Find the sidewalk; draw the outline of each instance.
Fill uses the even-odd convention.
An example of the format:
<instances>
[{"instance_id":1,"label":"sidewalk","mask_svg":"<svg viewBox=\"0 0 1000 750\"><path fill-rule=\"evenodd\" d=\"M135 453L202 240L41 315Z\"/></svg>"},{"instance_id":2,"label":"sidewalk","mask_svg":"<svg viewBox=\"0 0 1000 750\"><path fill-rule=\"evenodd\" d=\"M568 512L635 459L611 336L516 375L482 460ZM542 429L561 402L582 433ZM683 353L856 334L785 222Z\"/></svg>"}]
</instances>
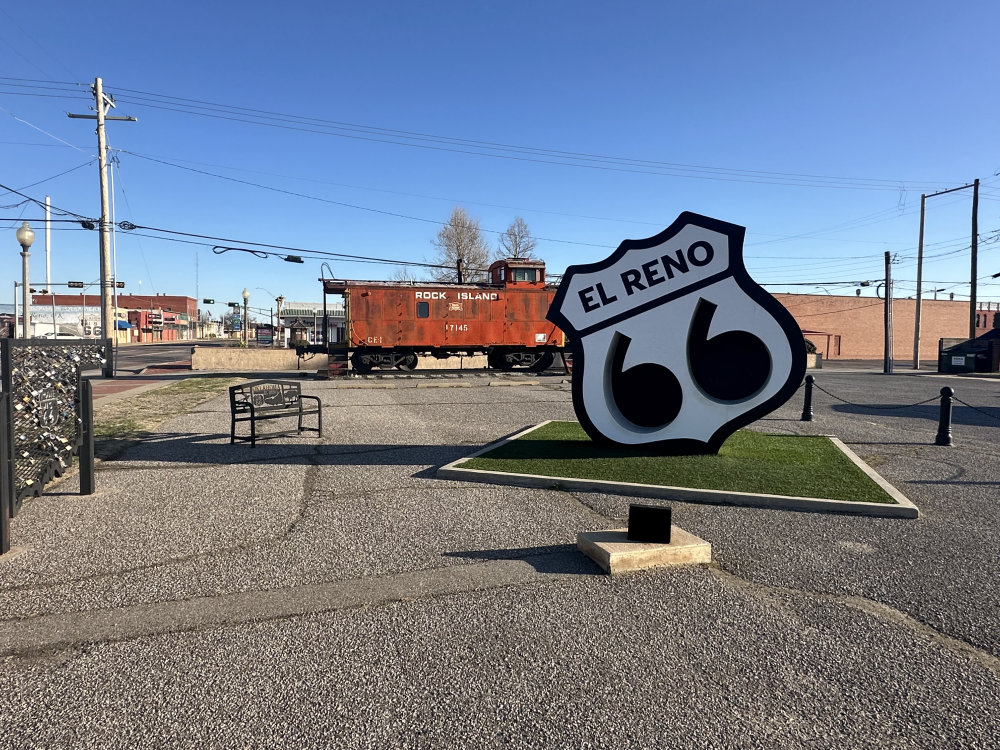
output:
<instances>
[{"instance_id":1,"label":"sidewalk","mask_svg":"<svg viewBox=\"0 0 1000 750\"><path fill-rule=\"evenodd\" d=\"M620 527L629 503L626 497L459 483L435 479L435 468L531 423L574 418L568 383L555 378L511 388L492 387L489 379L426 381L422 387L368 388L304 379L303 389L323 398L325 436L229 446L228 402L224 394L163 425L153 438L98 466L96 496L81 497L74 477L26 505L11 526L16 553L0 560L0 642L8 700L0 746L89 747L557 748L740 747L996 747L1000 731L1000 616L996 575L1000 448L990 420L956 408L955 449L933 447L935 422L909 409L882 416L816 398L816 422L798 422L801 403L790 403L759 425L770 431L839 435L922 508L920 520L904 521L672 503L676 524L712 543L716 563L609 578L573 548L577 531ZM914 403L934 381L826 371L823 385L848 400ZM967 402L992 407L995 387L985 381L961 381Z\"/></svg>"}]
</instances>

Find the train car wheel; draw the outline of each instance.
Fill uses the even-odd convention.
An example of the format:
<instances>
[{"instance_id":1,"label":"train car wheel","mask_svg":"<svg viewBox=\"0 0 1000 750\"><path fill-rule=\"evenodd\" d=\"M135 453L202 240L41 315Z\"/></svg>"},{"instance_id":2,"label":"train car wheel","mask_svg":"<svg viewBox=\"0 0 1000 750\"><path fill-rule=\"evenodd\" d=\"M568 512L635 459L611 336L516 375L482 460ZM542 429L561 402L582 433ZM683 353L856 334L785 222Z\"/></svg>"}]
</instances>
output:
<instances>
[{"instance_id":1,"label":"train car wheel","mask_svg":"<svg viewBox=\"0 0 1000 750\"><path fill-rule=\"evenodd\" d=\"M528 369L534 372L541 372L549 368L552 364L554 360L554 354L551 352L542 352L539 356L529 367Z\"/></svg>"},{"instance_id":2,"label":"train car wheel","mask_svg":"<svg viewBox=\"0 0 1000 750\"><path fill-rule=\"evenodd\" d=\"M491 369L495 369L503 371L509 371L515 368L516 360L515 353L509 350L495 349L488 354L488 364Z\"/></svg>"},{"instance_id":3,"label":"train car wheel","mask_svg":"<svg viewBox=\"0 0 1000 750\"><path fill-rule=\"evenodd\" d=\"M367 357L360 351L355 351L351 356L351 363L354 371L363 374L371 372L373 368Z\"/></svg>"},{"instance_id":4,"label":"train car wheel","mask_svg":"<svg viewBox=\"0 0 1000 750\"><path fill-rule=\"evenodd\" d=\"M418 359L417 355L413 353L407 353L409 354L402 355L396 363L396 368L402 371L411 371L415 369L417 365Z\"/></svg>"}]
</instances>

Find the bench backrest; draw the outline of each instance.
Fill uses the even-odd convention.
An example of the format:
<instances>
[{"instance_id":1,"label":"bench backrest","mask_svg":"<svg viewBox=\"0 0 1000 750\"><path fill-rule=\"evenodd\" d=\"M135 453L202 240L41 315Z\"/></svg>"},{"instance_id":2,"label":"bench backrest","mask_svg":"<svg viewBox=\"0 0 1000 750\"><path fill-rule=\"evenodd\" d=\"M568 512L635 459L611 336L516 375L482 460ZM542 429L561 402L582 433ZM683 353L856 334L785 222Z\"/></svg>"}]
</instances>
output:
<instances>
[{"instance_id":1,"label":"bench backrest","mask_svg":"<svg viewBox=\"0 0 1000 750\"><path fill-rule=\"evenodd\" d=\"M230 400L232 408L239 404L252 404L256 411L264 411L285 409L296 406L301 397L301 385L294 382L274 380L262 380L230 387Z\"/></svg>"}]
</instances>

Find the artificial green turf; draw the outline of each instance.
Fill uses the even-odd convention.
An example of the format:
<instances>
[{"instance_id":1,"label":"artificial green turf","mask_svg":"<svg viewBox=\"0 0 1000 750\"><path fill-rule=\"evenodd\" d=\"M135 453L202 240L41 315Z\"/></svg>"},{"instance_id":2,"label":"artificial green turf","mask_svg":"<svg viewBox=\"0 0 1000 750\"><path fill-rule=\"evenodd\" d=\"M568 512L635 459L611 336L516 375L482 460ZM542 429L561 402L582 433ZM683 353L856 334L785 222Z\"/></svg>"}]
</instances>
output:
<instances>
[{"instance_id":1,"label":"artificial green turf","mask_svg":"<svg viewBox=\"0 0 1000 750\"><path fill-rule=\"evenodd\" d=\"M551 422L517 439L461 464L462 468L566 478L598 479L656 485L895 504L892 498L844 455L829 439L821 437L777 435L740 430L725 441L718 455L664 456L633 447L602 445L591 440L577 422Z\"/></svg>"}]
</instances>

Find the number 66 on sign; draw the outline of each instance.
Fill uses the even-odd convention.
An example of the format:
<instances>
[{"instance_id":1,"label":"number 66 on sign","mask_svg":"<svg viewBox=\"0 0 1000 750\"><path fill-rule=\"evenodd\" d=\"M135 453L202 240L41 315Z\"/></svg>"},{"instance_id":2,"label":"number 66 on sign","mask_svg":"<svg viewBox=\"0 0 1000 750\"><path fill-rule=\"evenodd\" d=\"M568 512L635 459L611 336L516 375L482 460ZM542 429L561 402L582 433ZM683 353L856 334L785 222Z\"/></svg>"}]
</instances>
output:
<instances>
[{"instance_id":1,"label":"number 66 on sign","mask_svg":"<svg viewBox=\"0 0 1000 750\"><path fill-rule=\"evenodd\" d=\"M729 435L784 403L797 389L805 370L804 339L791 314L746 273L742 253L745 228L685 211L669 228L651 238L625 241L603 262L568 267L546 317L570 335L574 358L573 389L574 408L582 426L593 439L628 445L656 446L668 454L716 453Z\"/></svg>"}]
</instances>

